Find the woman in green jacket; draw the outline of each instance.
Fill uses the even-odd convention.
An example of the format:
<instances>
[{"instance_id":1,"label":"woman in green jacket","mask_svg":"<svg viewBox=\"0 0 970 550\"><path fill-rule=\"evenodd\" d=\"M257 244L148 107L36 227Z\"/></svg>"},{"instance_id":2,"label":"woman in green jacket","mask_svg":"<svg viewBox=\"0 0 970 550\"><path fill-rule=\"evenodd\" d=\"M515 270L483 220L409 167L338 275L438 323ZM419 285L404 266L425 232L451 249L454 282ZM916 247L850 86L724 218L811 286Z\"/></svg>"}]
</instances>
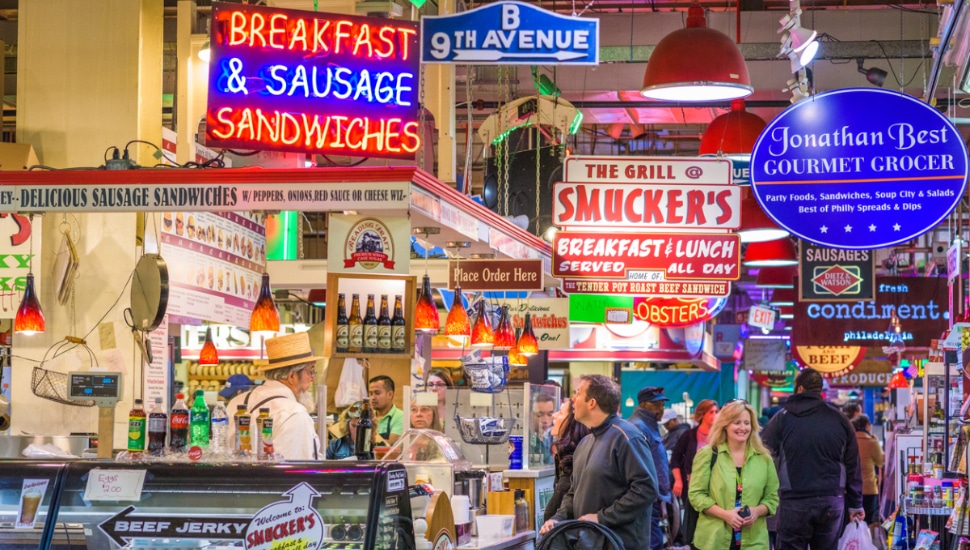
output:
<instances>
[{"instance_id":1,"label":"woman in green jacket","mask_svg":"<svg viewBox=\"0 0 970 550\"><path fill-rule=\"evenodd\" d=\"M775 512L779 502L778 492L779 482L771 454L764 446L758 434L759 430L754 409L744 401L733 401L725 405L720 411L710 432L709 444L699 451L694 459L689 488L689 502L700 513L693 543L698 550L769 550L769 538L765 518ZM716 460L711 459L716 451Z\"/></svg>"}]
</instances>

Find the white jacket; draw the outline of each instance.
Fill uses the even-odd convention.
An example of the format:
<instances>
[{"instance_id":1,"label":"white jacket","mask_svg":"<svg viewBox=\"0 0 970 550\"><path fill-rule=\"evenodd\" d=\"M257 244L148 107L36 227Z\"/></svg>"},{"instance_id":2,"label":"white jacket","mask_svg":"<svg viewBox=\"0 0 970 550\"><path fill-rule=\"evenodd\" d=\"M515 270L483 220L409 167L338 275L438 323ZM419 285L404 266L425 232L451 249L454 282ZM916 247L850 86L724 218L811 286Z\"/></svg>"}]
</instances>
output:
<instances>
[{"instance_id":1,"label":"white jacket","mask_svg":"<svg viewBox=\"0 0 970 550\"><path fill-rule=\"evenodd\" d=\"M227 408L231 418L230 445L233 445L236 429L234 416L238 405L247 404L247 409L253 420L252 427L252 440L255 448L258 437L255 420L259 413L259 408L269 408L270 417L273 421L273 439L274 451L282 455L286 461L322 460L324 458L312 419L305 407L297 401L293 393L287 386L276 380L268 380L263 384L255 388L252 392L240 394L231 400Z\"/></svg>"}]
</instances>

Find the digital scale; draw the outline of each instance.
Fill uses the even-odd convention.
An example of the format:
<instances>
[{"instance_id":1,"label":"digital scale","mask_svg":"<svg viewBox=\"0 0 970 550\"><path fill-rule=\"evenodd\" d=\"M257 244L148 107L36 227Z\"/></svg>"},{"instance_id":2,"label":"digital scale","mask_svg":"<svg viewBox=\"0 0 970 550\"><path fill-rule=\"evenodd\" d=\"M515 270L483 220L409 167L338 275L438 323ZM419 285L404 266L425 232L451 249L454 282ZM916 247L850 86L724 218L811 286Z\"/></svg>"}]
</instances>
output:
<instances>
[{"instance_id":1,"label":"digital scale","mask_svg":"<svg viewBox=\"0 0 970 550\"><path fill-rule=\"evenodd\" d=\"M74 401L94 401L99 409L98 442L98 458L112 458L115 409L122 396L123 373L119 372L97 371L78 371L68 373L68 384L67 399Z\"/></svg>"}]
</instances>

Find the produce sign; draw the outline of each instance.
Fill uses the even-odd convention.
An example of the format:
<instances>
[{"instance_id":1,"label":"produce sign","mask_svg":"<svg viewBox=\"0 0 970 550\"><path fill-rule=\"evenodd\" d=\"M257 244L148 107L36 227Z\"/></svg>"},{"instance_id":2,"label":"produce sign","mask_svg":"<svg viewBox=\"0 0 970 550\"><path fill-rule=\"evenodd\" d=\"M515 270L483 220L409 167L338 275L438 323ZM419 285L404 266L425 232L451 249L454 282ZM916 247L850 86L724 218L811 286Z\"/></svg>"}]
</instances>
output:
<instances>
[{"instance_id":1,"label":"produce sign","mask_svg":"<svg viewBox=\"0 0 970 550\"><path fill-rule=\"evenodd\" d=\"M878 277L876 281L876 299L872 301L829 303L817 303L796 301L794 308L794 318L791 338L793 346L881 346L887 344L890 334L888 329L894 310L900 321L902 339L907 347L927 347L945 331L949 328L947 304L950 297L945 277Z\"/></svg>"},{"instance_id":2,"label":"produce sign","mask_svg":"<svg viewBox=\"0 0 970 550\"><path fill-rule=\"evenodd\" d=\"M394 158L411 158L421 145L418 117L419 56L416 24L392 20L269 8L252 5L218 3L213 6L211 28L211 52L206 137L208 146Z\"/></svg>"},{"instance_id":3,"label":"produce sign","mask_svg":"<svg viewBox=\"0 0 970 550\"><path fill-rule=\"evenodd\" d=\"M553 187L553 224L562 227L601 226L670 229L735 229L740 227L741 188L731 185L660 185L576 183L556 183Z\"/></svg>"},{"instance_id":4,"label":"produce sign","mask_svg":"<svg viewBox=\"0 0 970 550\"><path fill-rule=\"evenodd\" d=\"M660 271L666 280L735 280L739 279L740 255L739 236L732 234L711 235L702 234L625 233L619 234L561 231L556 233L553 244L553 275L557 277L638 280L652 280Z\"/></svg>"},{"instance_id":5,"label":"produce sign","mask_svg":"<svg viewBox=\"0 0 970 550\"><path fill-rule=\"evenodd\" d=\"M763 130L751 153L751 186L760 205L772 219L799 237L823 246L851 249L875 249L910 241L939 224L954 209L963 194L968 174L967 148L957 129L935 108L915 98L893 91L869 88L835 90L814 95L812 101L798 102L781 113Z\"/></svg>"}]
</instances>

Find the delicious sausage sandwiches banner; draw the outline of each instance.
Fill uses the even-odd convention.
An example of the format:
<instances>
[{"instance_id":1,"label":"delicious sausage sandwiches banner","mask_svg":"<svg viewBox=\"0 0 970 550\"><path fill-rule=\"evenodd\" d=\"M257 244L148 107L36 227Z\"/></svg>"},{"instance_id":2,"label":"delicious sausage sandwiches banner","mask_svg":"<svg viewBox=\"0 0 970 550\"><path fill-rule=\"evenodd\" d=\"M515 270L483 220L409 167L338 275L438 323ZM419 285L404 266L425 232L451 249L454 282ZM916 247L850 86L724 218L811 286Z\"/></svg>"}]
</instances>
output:
<instances>
[{"instance_id":1,"label":"delicious sausage sandwiches banner","mask_svg":"<svg viewBox=\"0 0 970 550\"><path fill-rule=\"evenodd\" d=\"M876 300L835 303L812 303L796 301L791 339L793 346L882 346L888 344L890 320L895 312L900 321L902 338L907 347L928 347L933 339L938 339L948 327L948 285L945 277L877 277L876 282Z\"/></svg>"}]
</instances>

